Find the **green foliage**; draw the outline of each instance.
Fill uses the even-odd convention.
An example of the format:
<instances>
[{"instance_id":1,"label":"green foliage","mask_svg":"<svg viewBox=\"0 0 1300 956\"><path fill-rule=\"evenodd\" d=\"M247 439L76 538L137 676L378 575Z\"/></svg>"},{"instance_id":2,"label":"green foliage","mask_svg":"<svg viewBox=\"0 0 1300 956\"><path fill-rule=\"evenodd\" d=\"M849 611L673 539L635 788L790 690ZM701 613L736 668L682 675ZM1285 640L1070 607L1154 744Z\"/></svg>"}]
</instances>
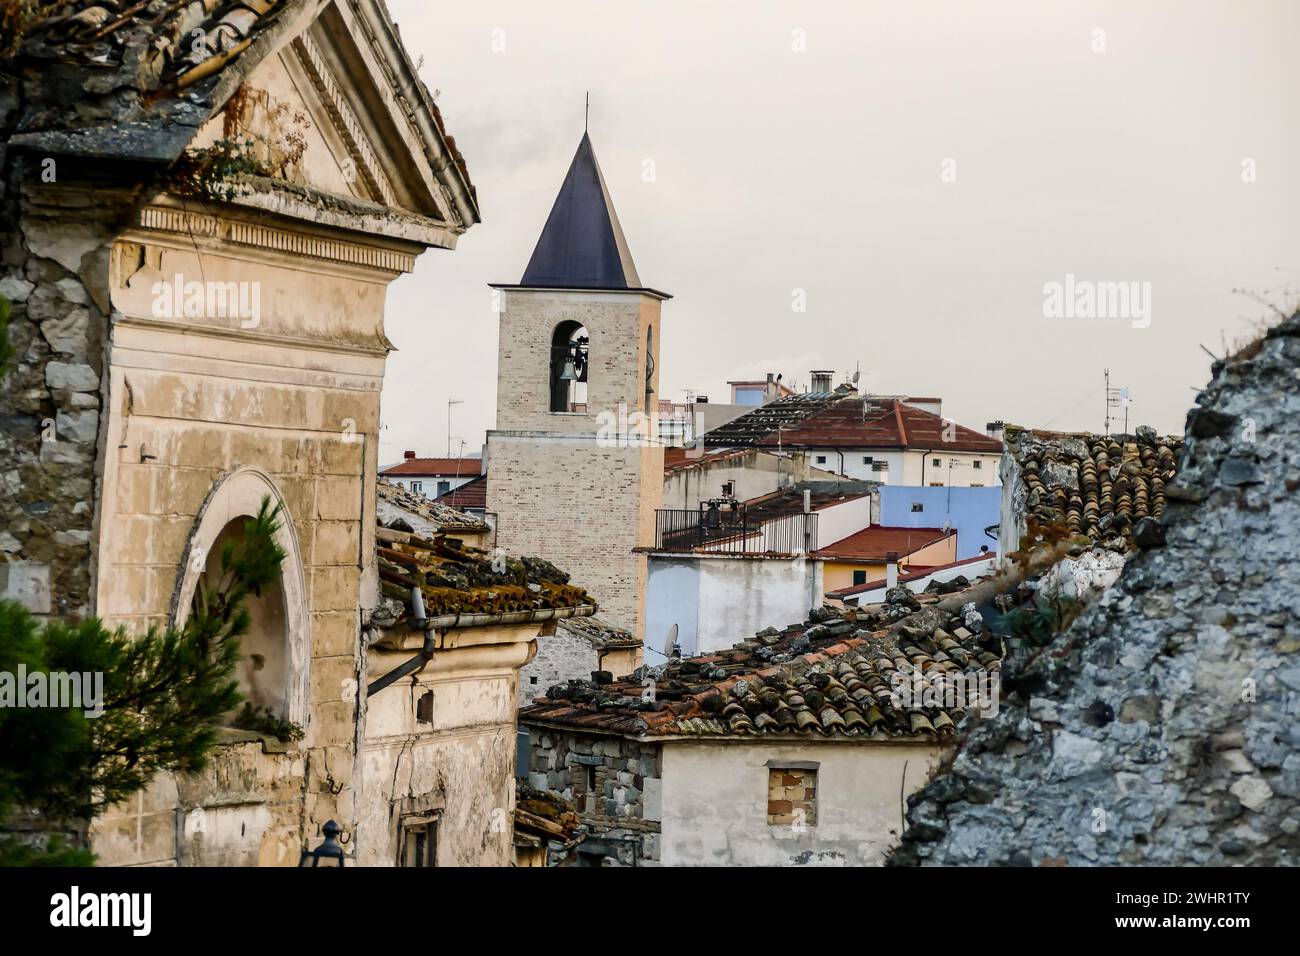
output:
<instances>
[{"instance_id":1,"label":"green foliage","mask_svg":"<svg viewBox=\"0 0 1300 956\"><path fill-rule=\"evenodd\" d=\"M1032 646L1044 646L1069 627L1082 610L1084 605L1078 600L1059 597L1046 597L1040 595L1034 606L1018 609L1009 613L1005 622L1011 637L1025 640Z\"/></svg>"},{"instance_id":2,"label":"green foliage","mask_svg":"<svg viewBox=\"0 0 1300 956\"><path fill-rule=\"evenodd\" d=\"M236 136L217 140L207 148L186 152L174 167L173 184L181 194L229 202L243 194L245 190L238 182L238 178L245 175L260 176L268 175L270 171L258 160L255 140L249 136Z\"/></svg>"},{"instance_id":3,"label":"green foliage","mask_svg":"<svg viewBox=\"0 0 1300 956\"><path fill-rule=\"evenodd\" d=\"M276 738L285 743L302 740L305 736L305 730L296 723L282 718L267 708L259 709L253 707L249 702L245 702L242 709L233 722L233 727Z\"/></svg>"},{"instance_id":4,"label":"green foliage","mask_svg":"<svg viewBox=\"0 0 1300 956\"><path fill-rule=\"evenodd\" d=\"M257 517L245 519L243 537L223 547L218 580L200 583L190 617L183 628L152 629L140 638L106 630L98 620L39 624L17 604L0 601L0 670L15 674L20 664L28 671L103 674L103 715L89 718L80 710L45 708L0 708L0 821L19 807L40 811L50 821L85 821L143 788L160 771L194 772L203 768L217 739L217 730L242 699L232 675L240 656L238 639L250 626L245 600L278 581L285 553L274 540L279 528L279 512L265 499ZM0 860L29 851L0 845Z\"/></svg>"},{"instance_id":5,"label":"green foliage","mask_svg":"<svg viewBox=\"0 0 1300 956\"><path fill-rule=\"evenodd\" d=\"M10 344L8 334L11 305L4 296L0 294L0 379L4 376L9 362L15 353L14 347Z\"/></svg>"}]
</instances>

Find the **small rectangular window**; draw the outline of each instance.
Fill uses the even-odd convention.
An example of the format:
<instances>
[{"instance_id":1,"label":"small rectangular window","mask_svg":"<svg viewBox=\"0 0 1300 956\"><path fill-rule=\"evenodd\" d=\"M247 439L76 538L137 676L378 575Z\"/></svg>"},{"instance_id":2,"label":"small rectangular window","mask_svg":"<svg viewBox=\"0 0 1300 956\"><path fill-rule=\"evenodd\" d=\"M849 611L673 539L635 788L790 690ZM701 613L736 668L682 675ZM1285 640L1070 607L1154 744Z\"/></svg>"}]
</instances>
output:
<instances>
[{"instance_id":1,"label":"small rectangular window","mask_svg":"<svg viewBox=\"0 0 1300 956\"><path fill-rule=\"evenodd\" d=\"M820 456L816 456L816 464L825 464L827 461L827 456L823 455L818 455Z\"/></svg>"},{"instance_id":2,"label":"small rectangular window","mask_svg":"<svg viewBox=\"0 0 1300 956\"><path fill-rule=\"evenodd\" d=\"M938 458L932 459L932 463L934 467L942 467L942 460Z\"/></svg>"},{"instance_id":3,"label":"small rectangular window","mask_svg":"<svg viewBox=\"0 0 1300 956\"><path fill-rule=\"evenodd\" d=\"M969 487L983 487L986 486L982 483L976 483L972 482Z\"/></svg>"},{"instance_id":4,"label":"small rectangular window","mask_svg":"<svg viewBox=\"0 0 1300 956\"><path fill-rule=\"evenodd\" d=\"M872 470L876 472L887 472L890 464L886 461L872 462Z\"/></svg>"},{"instance_id":5,"label":"small rectangular window","mask_svg":"<svg viewBox=\"0 0 1300 956\"><path fill-rule=\"evenodd\" d=\"M863 456L863 464L868 465L873 464L873 456Z\"/></svg>"},{"instance_id":6,"label":"small rectangular window","mask_svg":"<svg viewBox=\"0 0 1300 956\"><path fill-rule=\"evenodd\" d=\"M449 480L440 480L437 484L437 495L441 496L447 493L451 490Z\"/></svg>"},{"instance_id":7,"label":"small rectangular window","mask_svg":"<svg viewBox=\"0 0 1300 956\"><path fill-rule=\"evenodd\" d=\"M410 487L412 492L421 493L422 491L422 482L418 481L412 481Z\"/></svg>"},{"instance_id":8,"label":"small rectangular window","mask_svg":"<svg viewBox=\"0 0 1300 956\"><path fill-rule=\"evenodd\" d=\"M974 460L972 463L973 468L978 469L982 469L983 462L980 460Z\"/></svg>"},{"instance_id":9,"label":"small rectangular window","mask_svg":"<svg viewBox=\"0 0 1300 956\"><path fill-rule=\"evenodd\" d=\"M911 512L915 513L919 513L924 512L924 504L919 502L915 502L911 504Z\"/></svg>"},{"instance_id":10,"label":"small rectangular window","mask_svg":"<svg viewBox=\"0 0 1300 956\"><path fill-rule=\"evenodd\" d=\"M855 586L866 584L866 570L855 570L852 572L853 584Z\"/></svg>"},{"instance_id":11,"label":"small rectangular window","mask_svg":"<svg viewBox=\"0 0 1300 956\"><path fill-rule=\"evenodd\" d=\"M769 761L768 802L767 818L769 826L785 826L796 827L815 826L817 821L817 787L818 763L798 761L779 766Z\"/></svg>"},{"instance_id":12,"label":"small rectangular window","mask_svg":"<svg viewBox=\"0 0 1300 956\"><path fill-rule=\"evenodd\" d=\"M398 862L399 867L423 868L436 866L437 850L437 833L438 821L437 816L420 815L402 818L399 839Z\"/></svg>"}]
</instances>

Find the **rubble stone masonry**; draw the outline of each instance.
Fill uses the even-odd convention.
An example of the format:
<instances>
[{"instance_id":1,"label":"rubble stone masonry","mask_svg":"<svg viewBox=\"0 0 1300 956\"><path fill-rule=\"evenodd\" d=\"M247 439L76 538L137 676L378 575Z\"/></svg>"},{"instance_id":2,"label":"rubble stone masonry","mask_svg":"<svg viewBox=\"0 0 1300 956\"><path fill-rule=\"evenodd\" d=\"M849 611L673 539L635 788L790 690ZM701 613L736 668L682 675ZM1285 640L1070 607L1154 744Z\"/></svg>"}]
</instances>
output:
<instances>
[{"instance_id":1,"label":"rubble stone masonry","mask_svg":"<svg viewBox=\"0 0 1300 956\"><path fill-rule=\"evenodd\" d=\"M1300 566L1294 555L1300 534L1300 317L1297 313L1228 362L1216 363L1214 377L1188 416L1186 446L1159 535L1149 535L1148 548L1129 561L1117 583L1028 664L1003 670L1005 698L997 717L975 723L949 770L911 801L908 827L895 864L1011 864L1280 865L1296 863L1300 847Z\"/></svg>"}]
</instances>

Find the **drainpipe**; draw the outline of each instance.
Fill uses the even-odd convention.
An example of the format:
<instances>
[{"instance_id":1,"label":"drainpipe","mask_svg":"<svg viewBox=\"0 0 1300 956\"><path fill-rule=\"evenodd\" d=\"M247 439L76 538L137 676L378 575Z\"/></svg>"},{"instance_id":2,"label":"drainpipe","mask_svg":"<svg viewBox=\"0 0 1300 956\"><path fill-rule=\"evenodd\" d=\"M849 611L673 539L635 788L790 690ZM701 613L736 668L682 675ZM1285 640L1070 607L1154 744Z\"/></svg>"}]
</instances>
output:
<instances>
[{"instance_id":1,"label":"drainpipe","mask_svg":"<svg viewBox=\"0 0 1300 956\"><path fill-rule=\"evenodd\" d=\"M434 654L437 631L426 628L427 619L421 590L417 587L411 587L414 615L407 625L413 630L424 630L424 639L422 648L416 655L393 670L367 685L367 699L398 680L425 667Z\"/></svg>"}]
</instances>

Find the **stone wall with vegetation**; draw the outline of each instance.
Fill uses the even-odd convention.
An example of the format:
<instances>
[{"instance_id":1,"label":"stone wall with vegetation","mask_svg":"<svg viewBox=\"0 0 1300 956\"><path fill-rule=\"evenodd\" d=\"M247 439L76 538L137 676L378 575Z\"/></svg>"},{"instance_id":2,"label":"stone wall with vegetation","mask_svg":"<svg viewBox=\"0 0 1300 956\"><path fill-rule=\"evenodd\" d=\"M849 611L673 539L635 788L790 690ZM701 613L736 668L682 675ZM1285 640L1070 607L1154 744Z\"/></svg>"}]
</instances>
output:
<instances>
[{"instance_id":1,"label":"stone wall with vegetation","mask_svg":"<svg viewBox=\"0 0 1300 956\"><path fill-rule=\"evenodd\" d=\"M1294 558L1300 535L1300 317L1299 313L1272 329L1266 337L1215 368L1214 378L1188 416L1186 448L1157 539L1129 562L1118 582L1025 666L1004 672L1004 700L998 716L975 724L950 767L911 800L904 843L893 859L894 864L1050 864L1257 865L1295 864L1300 846L1300 569Z\"/></svg>"}]
</instances>

